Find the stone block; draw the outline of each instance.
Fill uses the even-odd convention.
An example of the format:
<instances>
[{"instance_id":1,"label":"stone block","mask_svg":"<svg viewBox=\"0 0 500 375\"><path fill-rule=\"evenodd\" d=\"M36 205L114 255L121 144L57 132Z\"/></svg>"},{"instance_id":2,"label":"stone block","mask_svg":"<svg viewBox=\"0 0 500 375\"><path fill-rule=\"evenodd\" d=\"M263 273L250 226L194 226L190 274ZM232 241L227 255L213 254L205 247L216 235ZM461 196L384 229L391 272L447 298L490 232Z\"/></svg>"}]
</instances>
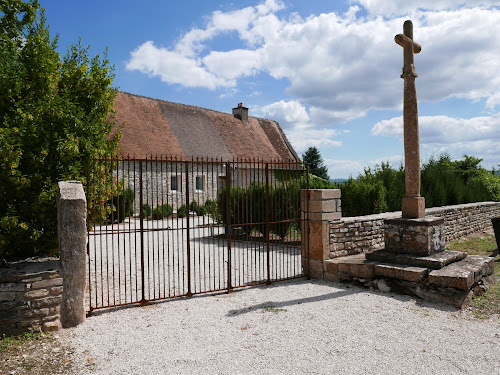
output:
<instances>
[{"instance_id":1,"label":"stone block","mask_svg":"<svg viewBox=\"0 0 500 375\"><path fill-rule=\"evenodd\" d=\"M37 300L32 301L32 307L34 308L38 308L52 306L57 305L61 303L62 297L60 296L56 296L52 297L48 297Z\"/></svg>"},{"instance_id":2,"label":"stone block","mask_svg":"<svg viewBox=\"0 0 500 375\"><path fill-rule=\"evenodd\" d=\"M337 211L336 206L336 201L334 200L327 200L315 201L311 200L310 202L309 200L309 206L308 208L309 212L335 212Z\"/></svg>"},{"instance_id":3,"label":"stone block","mask_svg":"<svg viewBox=\"0 0 500 375\"><path fill-rule=\"evenodd\" d=\"M332 259L326 262L326 268L327 272L335 273L336 272L348 274L352 277L362 278L369 279L375 277L374 268L375 263L366 260L363 253L351 256L343 257Z\"/></svg>"},{"instance_id":4,"label":"stone block","mask_svg":"<svg viewBox=\"0 0 500 375\"><path fill-rule=\"evenodd\" d=\"M428 271L426 268L416 267L401 265L382 264L378 264L374 266L374 271L376 275L414 282L419 282L425 279L427 275Z\"/></svg>"},{"instance_id":5,"label":"stone block","mask_svg":"<svg viewBox=\"0 0 500 375\"><path fill-rule=\"evenodd\" d=\"M27 292L24 294L25 298L37 298L46 297L49 293L50 292L46 289L35 289L37 290L32 290Z\"/></svg>"},{"instance_id":6,"label":"stone block","mask_svg":"<svg viewBox=\"0 0 500 375\"><path fill-rule=\"evenodd\" d=\"M44 322L42 328L44 332L51 331L57 331L61 329L60 319L59 321L59 319L51 321L47 322Z\"/></svg>"},{"instance_id":7,"label":"stone block","mask_svg":"<svg viewBox=\"0 0 500 375\"><path fill-rule=\"evenodd\" d=\"M22 283L0 283L0 292L20 292L24 291L25 287Z\"/></svg>"},{"instance_id":8,"label":"stone block","mask_svg":"<svg viewBox=\"0 0 500 375\"><path fill-rule=\"evenodd\" d=\"M315 200L334 199L340 199L341 197L341 190L339 189L309 189L310 197L311 200Z\"/></svg>"},{"instance_id":9,"label":"stone block","mask_svg":"<svg viewBox=\"0 0 500 375\"><path fill-rule=\"evenodd\" d=\"M310 229L309 238L309 258L316 260L323 260L328 259L329 248L328 227L328 222L310 222L309 225Z\"/></svg>"},{"instance_id":10,"label":"stone block","mask_svg":"<svg viewBox=\"0 0 500 375\"><path fill-rule=\"evenodd\" d=\"M385 221L386 228L384 234L385 250L390 252L411 254L420 255L428 255L445 250L445 235L444 220L439 218L431 217L416 219L389 219Z\"/></svg>"},{"instance_id":11,"label":"stone block","mask_svg":"<svg viewBox=\"0 0 500 375\"><path fill-rule=\"evenodd\" d=\"M444 251L426 256L420 256L409 254L402 254L384 251L386 249L381 249L366 254L366 259L373 261L398 264L403 265L407 265L432 269L440 269L447 265L464 259L468 254L464 252L452 251Z\"/></svg>"},{"instance_id":12,"label":"stone block","mask_svg":"<svg viewBox=\"0 0 500 375\"><path fill-rule=\"evenodd\" d=\"M305 264L303 264L303 269L308 269L309 271L309 277L313 278L314 279L323 279L324 269L323 261L319 261L310 259L309 261L305 260Z\"/></svg>"},{"instance_id":13,"label":"stone block","mask_svg":"<svg viewBox=\"0 0 500 375\"><path fill-rule=\"evenodd\" d=\"M465 259L449 265L439 270L435 270L429 273L428 280L429 284L444 287L449 287L464 290L468 290L483 277L490 275L494 272L494 258L489 257L475 256L468 255Z\"/></svg>"},{"instance_id":14,"label":"stone block","mask_svg":"<svg viewBox=\"0 0 500 375\"><path fill-rule=\"evenodd\" d=\"M422 197L405 197L402 201L402 214L403 218L412 219L421 218L425 217L425 199Z\"/></svg>"},{"instance_id":15,"label":"stone block","mask_svg":"<svg viewBox=\"0 0 500 375\"><path fill-rule=\"evenodd\" d=\"M51 279L38 281L33 283L31 287L33 289L50 287L55 286L59 286L63 285L63 279L61 278L55 278Z\"/></svg>"},{"instance_id":16,"label":"stone block","mask_svg":"<svg viewBox=\"0 0 500 375\"><path fill-rule=\"evenodd\" d=\"M8 302L13 301L16 299L17 293L15 292L0 292L0 302Z\"/></svg>"},{"instance_id":17,"label":"stone block","mask_svg":"<svg viewBox=\"0 0 500 375\"><path fill-rule=\"evenodd\" d=\"M50 288L50 294L53 295L58 295L62 293L63 291L63 287L61 286L58 286Z\"/></svg>"}]
</instances>

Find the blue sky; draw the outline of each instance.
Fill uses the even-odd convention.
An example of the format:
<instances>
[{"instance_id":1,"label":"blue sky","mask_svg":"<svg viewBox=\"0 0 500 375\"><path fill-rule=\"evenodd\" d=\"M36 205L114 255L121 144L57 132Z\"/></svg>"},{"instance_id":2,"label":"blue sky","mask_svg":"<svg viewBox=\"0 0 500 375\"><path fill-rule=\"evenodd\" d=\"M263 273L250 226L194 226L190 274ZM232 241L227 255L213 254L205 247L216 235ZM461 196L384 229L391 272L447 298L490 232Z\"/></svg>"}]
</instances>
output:
<instances>
[{"instance_id":1,"label":"blue sky","mask_svg":"<svg viewBox=\"0 0 500 375\"><path fill-rule=\"evenodd\" d=\"M393 41L407 18L414 22L414 38L422 47L422 52L415 56L422 161L447 151L454 160L468 154L483 158L483 167L490 169L500 163L500 7L497 0L456 1L452 0L385 0L321 0L242 0L237 2L222 0L148 1L83 1L41 0L52 35L60 34L59 46L61 54L81 37L83 45L90 45L92 55L102 53L108 46L110 62L115 65L115 85L122 91L228 112L239 102L250 108L250 115L274 119L279 122L297 152L301 154L310 146L318 147L333 178L355 177L366 167L387 161L398 167L403 160L402 121L403 81L400 77L404 51Z\"/></svg>"}]
</instances>

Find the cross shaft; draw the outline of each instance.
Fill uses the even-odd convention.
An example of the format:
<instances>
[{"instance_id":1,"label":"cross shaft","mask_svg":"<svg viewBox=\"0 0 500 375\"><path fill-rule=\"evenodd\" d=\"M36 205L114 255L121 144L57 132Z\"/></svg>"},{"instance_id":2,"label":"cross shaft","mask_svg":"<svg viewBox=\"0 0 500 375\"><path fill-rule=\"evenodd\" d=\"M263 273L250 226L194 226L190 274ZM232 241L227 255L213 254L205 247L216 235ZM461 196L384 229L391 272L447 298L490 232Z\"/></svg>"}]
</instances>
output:
<instances>
[{"instance_id":1,"label":"cross shaft","mask_svg":"<svg viewBox=\"0 0 500 375\"><path fill-rule=\"evenodd\" d=\"M417 43L413 41L413 26L410 20L404 22L404 34L398 34L395 38L395 42L404 48L404 62L403 73L400 77L404 79L404 139L405 161L405 180L406 196L402 202L402 214L403 218L419 218L425 216L425 202L424 198L420 196L420 153L419 138L418 111L415 80L417 76L414 65L414 53L419 53L422 47Z\"/></svg>"}]
</instances>

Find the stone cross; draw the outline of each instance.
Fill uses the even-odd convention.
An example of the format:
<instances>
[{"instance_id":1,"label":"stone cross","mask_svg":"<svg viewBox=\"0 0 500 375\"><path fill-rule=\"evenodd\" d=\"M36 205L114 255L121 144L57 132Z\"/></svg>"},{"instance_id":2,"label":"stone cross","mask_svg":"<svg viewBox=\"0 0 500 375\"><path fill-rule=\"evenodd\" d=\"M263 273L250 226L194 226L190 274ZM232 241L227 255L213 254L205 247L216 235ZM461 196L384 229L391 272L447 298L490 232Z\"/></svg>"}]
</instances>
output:
<instances>
[{"instance_id":1,"label":"stone cross","mask_svg":"<svg viewBox=\"0 0 500 375\"><path fill-rule=\"evenodd\" d=\"M420 196L420 153L419 138L418 115L415 79L418 76L415 71L414 62L414 53L419 53L421 50L421 46L413 41L413 26L411 20L406 20L403 27L404 34L399 34L395 36L395 42L404 48L404 62L403 73L400 77L404 79L404 139L405 161L405 178L406 196L402 201L402 214L403 218L413 219L420 218L425 216L425 202L424 198Z\"/></svg>"}]
</instances>

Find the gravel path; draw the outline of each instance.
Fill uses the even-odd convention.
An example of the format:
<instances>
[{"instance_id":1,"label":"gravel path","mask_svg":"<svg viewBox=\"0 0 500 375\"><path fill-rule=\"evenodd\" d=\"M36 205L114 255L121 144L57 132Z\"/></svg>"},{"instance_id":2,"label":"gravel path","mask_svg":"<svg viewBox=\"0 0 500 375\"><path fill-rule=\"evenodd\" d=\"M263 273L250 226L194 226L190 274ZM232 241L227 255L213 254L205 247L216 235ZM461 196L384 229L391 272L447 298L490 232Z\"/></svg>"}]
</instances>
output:
<instances>
[{"instance_id":1,"label":"gravel path","mask_svg":"<svg viewBox=\"0 0 500 375\"><path fill-rule=\"evenodd\" d=\"M418 302L407 296L396 296L340 284L300 279L266 286L250 288L229 294L198 295L192 298L175 299L145 306L99 311L80 326L62 331L59 336L63 343L74 348L72 356L79 374L329 374L335 373L354 374L500 374L500 321L498 317L486 321L474 320L465 313L446 306Z\"/></svg>"}]
</instances>

